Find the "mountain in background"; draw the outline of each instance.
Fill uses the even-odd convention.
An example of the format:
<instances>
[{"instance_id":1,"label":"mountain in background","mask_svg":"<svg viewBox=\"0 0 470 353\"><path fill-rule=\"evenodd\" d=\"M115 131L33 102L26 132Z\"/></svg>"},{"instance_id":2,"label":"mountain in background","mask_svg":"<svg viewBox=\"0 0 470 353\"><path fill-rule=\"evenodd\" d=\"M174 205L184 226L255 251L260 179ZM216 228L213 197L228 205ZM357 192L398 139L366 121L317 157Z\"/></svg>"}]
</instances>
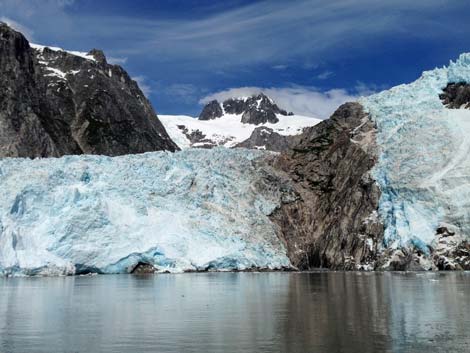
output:
<instances>
[{"instance_id":1,"label":"mountain in background","mask_svg":"<svg viewBox=\"0 0 470 353\"><path fill-rule=\"evenodd\" d=\"M257 149L264 149L279 152L284 151L292 145L295 135L302 133L303 129L314 125L322 120L315 118L295 115L279 108L273 100L262 93L247 97L240 97L228 99L221 103L215 100L211 101L205 106L197 119L189 116L182 116L160 115L160 119L171 137L181 149L192 147L199 148L210 148L218 146L233 147L241 147Z\"/></svg>"}]
</instances>

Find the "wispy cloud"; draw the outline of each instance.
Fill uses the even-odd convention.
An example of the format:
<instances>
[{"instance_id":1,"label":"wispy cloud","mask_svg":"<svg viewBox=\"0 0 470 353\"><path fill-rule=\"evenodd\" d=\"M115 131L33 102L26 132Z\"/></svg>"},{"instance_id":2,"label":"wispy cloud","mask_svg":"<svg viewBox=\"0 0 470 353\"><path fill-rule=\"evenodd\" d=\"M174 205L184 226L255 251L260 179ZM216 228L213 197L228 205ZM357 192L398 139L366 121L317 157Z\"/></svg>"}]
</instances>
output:
<instances>
[{"instance_id":1,"label":"wispy cloud","mask_svg":"<svg viewBox=\"0 0 470 353\"><path fill-rule=\"evenodd\" d=\"M321 80L324 80L329 78L335 74L331 71L325 71L317 75L317 78Z\"/></svg>"},{"instance_id":2,"label":"wispy cloud","mask_svg":"<svg viewBox=\"0 0 470 353\"><path fill-rule=\"evenodd\" d=\"M443 0L412 1L404 0L387 1L365 0L332 0L327 2L322 0L302 0L285 2L275 1L259 1L245 6L218 12L209 16L189 19L167 18L140 18L112 15L106 16L75 13L65 10L73 2L69 0L0 0L0 7L5 15L37 31L59 39L76 38L78 34L88 36L92 35L102 42L116 42L116 33L120 33L119 46L113 48L114 55L120 56L143 55L153 56L156 62L177 60L181 62L202 62L209 67L225 67L261 63L270 63L281 68L279 63L295 59L309 66L333 53L335 48L350 47L367 50L372 42L381 42L383 36L391 33L410 37L427 37L431 36L443 38L462 31L461 24L443 23L438 15L442 12ZM446 11L455 11L465 6L464 2L445 2ZM123 34L122 28L128 29Z\"/></svg>"},{"instance_id":3,"label":"wispy cloud","mask_svg":"<svg viewBox=\"0 0 470 353\"><path fill-rule=\"evenodd\" d=\"M109 56L106 58L108 63L118 65L122 65L126 63L128 59L127 57L115 57Z\"/></svg>"},{"instance_id":4,"label":"wispy cloud","mask_svg":"<svg viewBox=\"0 0 470 353\"><path fill-rule=\"evenodd\" d=\"M200 104L205 104L212 100L223 101L228 98L248 96L262 92L270 97L282 108L300 115L310 116L320 118L326 118L330 116L339 105L349 101L356 101L360 96L359 92L351 93L344 89L333 89L323 92L320 91L314 87L296 86L278 88L274 87L269 88L255 87L245 87L233 88L210 94L200 100Z\"/></svg>"},{"instance_id":5,"label":"wispy cloud","mask_svg":"<svg viewBox=\"0 0 470 353\"><path fill-rule=\"evenodd\" d=\"M390 88L389 86L383 84L379 85L371 83L367 84L361 81L357 81L356 85L355 86L355 90L359 95L363 96L367 96L384 90Z\"/></svg>"},{"instance_id":6,"label":"wispy cloud","mask_svg":"<svg viewBox=\"0 0 470 353\"><path fill-rule=\"evenodd\" d=\"M3 16L0 17L0 22L3 22L9 25L9 26L17 31L21 32L28 40L33 41L34 41L34 36L33 38L34 31L26 26L10 18Z\"/></svg>"},{"instance_id":7,"label":"wispy cloud","mask_svg":"<svg viewBox=\"0 0 470 353\"><path fill-rule=\"evenodd\" d=\"M283 64L280 64L272 66L272 69L277 70L285 70L289 67L288 66Z\"/></svg>"},{"instance_id":8,"label":"wispy cloud","mask_svg":"<svg viewBox=\"0 0 470 353\"><path fill-rule=\"evenodd\" d=\"M151 85L148 82L148 78L143 75L139 75L137 76L133 76L132 79L137 82L137 83L139 87L146 97L149 97L153 90L152 89Z\"/></svg>"},{"instance_id":9,"label":"wispy cloud","mask_svg":"<svg viewBox=\"0 0 470 353\"><path fill-rule=\"evenodd\" d=\"M177 101L181 101L187 104L192 104L197 103L201 93L201 88L198 87L192 84L186 83L174 83L176 84L171 84L164 89L166 95L173 97L173 99Z\"/></svg>"}]
</instances>

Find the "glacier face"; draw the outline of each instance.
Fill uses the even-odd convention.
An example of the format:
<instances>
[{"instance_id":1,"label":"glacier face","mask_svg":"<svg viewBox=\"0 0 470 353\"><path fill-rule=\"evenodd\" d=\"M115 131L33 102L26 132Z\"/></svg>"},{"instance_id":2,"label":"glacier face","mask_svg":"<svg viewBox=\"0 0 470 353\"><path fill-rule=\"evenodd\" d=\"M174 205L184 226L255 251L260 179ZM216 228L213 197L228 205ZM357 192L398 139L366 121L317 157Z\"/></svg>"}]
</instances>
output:
<instances>
[{"instance_id":1,"label":"glacier face","mask_svg":"<svg viewBox=\"0 0 470 353\"><path fill-rule=\"evenodd\" d=\"M384 239L386 248L413 247L428 255L429 251L428 246L436 246L436 227L445 226L463 238L470 233L470 144L470 110L460 109L449 109L443 106L439 96L448 83L463 82L470 82L470 54L462 54L456 62L451 62L449 66L426 72L416 81L410 84L397 86L389 90L360 100L377 125L377 141L381 151L379 160L372 172L380 187L382 193L379 208L379 213L384 223L385 229Z\"/></svg>"},{"instance_id":2,"label":"glacier face","mask_svg":"<svg viewBox=\"0 0 470 353\"><path fill-rule=\"evenodd\" d=\"M180 272L187 270L270 268L278 268L291 266L284 247L277 237L275 227L267 217L280 202L276 190L260 191L259 171L253 161L264 152L218 148L211 150L187 150L177 153L157 152L116 157L94 156L70 156L46 159L0 159L0 175L2 182L0 193L0 274L50 275L71 274L84 272L117 273L126 272L140 262L150 263L160 271Z\"/></svg>"}]
</instances>

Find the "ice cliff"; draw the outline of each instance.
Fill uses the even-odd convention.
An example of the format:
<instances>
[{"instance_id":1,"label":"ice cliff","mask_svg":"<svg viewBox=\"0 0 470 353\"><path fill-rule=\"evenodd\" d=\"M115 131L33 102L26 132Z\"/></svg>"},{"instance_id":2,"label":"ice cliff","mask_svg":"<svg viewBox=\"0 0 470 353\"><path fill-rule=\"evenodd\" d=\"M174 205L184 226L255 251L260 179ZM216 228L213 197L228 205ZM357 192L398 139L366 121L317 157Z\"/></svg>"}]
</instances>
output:
<instances>
[{"instance_id":1,"label":"ice cliff","mask_svg":"<svg viewBox=\"0 0 470 353\"><path fill-rule=\"evenodd\" d=\"M264 187L254 160L261 155L261 151L214 149L209 151L203 150L188 150L176 153L160 152L115 157L95 156L70 156L46 159L0 159L0 177L2 181L0 192L0 274L53 275L94 272L103 273L126 273L140 262L153 265L160 271L179 272L189 270L225 270L257 268L279 268L291 266L284 247L277 237L275 227L268 217L278 203L279 193Z\"/></svg>"}]
</instances>

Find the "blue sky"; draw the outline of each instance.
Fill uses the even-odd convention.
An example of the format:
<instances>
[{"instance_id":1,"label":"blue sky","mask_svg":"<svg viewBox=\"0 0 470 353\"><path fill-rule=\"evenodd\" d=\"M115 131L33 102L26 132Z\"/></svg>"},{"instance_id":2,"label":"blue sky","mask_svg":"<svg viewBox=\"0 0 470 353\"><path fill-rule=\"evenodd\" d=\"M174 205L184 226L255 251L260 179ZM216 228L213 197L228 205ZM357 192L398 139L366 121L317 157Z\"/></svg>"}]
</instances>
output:
<instances>
[{"instance_id":1,"label":"blue sky","mask_svg":"<svg viewBox=\"0 0 470 353\"><path fill-rule=\"evenodd\" d=\"M219 1L195 0L0 0L0 19L22 30L31 41L41 44L59 46L63 48L87 51L94 47L103 49L110 60L123 66L141 85L158 113L198 115L202 103L212 98L220 98L263 90L275 98L281 106L296 113L326 117L340 102L416 79L422 71L446 64L462 52L470 51L470 1L418 0L317 0L263 1L229 0Z\"/></svg>"}]
</instances>

